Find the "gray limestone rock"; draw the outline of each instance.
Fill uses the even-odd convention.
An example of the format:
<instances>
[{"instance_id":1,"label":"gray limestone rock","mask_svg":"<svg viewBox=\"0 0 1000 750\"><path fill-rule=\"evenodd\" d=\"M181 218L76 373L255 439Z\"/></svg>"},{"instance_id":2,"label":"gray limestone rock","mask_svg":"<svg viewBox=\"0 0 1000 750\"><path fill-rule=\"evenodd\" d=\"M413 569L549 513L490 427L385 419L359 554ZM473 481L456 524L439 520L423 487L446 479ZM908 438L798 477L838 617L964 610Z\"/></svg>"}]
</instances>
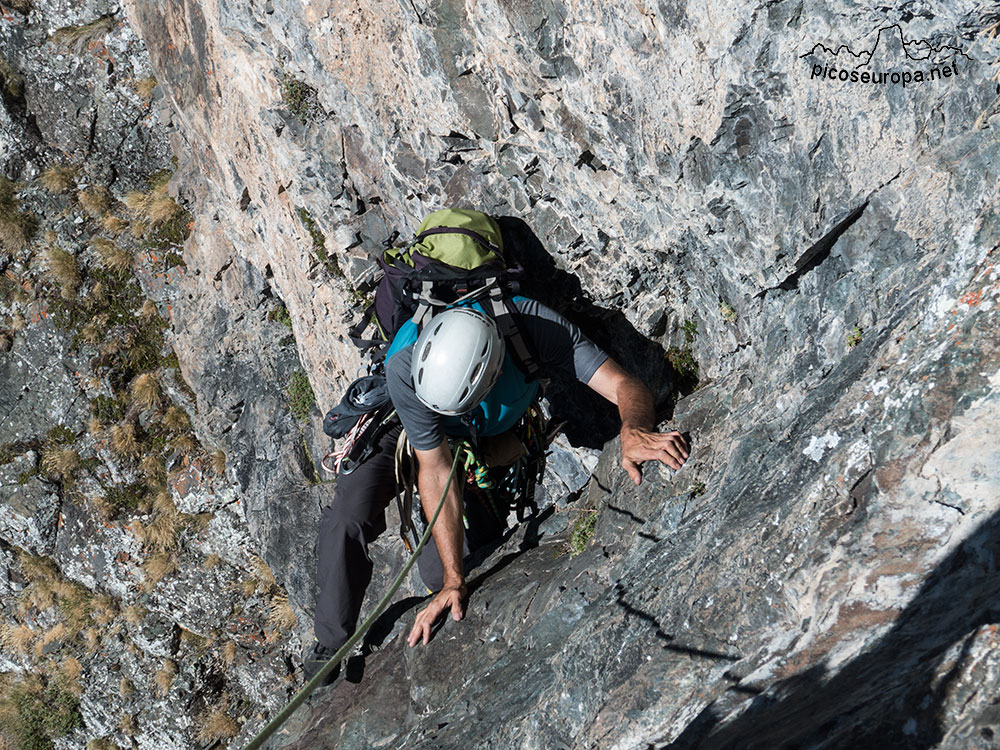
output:
<instances>
[{"instance_id":1,"label":"gray limestone rock","mask_svg":"<svg viewBox=\"0 0 1000 750\"><path fill-rule=\"evenodd\" d=\"M81 707L89 734L145 748L187 747L224 687L246 700L236 744L244 744L287 699L300 643L309 639L316 525L333 487L318 465L328 446L318 421L358 370L359 358L346 336L381 243L394 229L407 237L427 211L456 203L522 221L512 247L529 272L524 289L578 321L595 341L652 386L667 426L690 435L693 456L679 472L647 464L638 489L621 470L614 412L565 385L548 391L552 413L569 421L538 494L544 514L516 529L471 575L467 617L444 623L426 649L403 645L423 590L412 576L333 688L314 696L271 747L612 747L703 748L966 747L996 738L996 646L998 327L996 89L996 13L982 5L866 9L846 3L507 3L239 3L228 0L126 2L127 25L115 5L37 0L31 13L0 24L5 59L26 84L21 96L6 88L0 113L0 162L6 175L29 181L63 151L121 195L166 161L167 137L179 163L169 192L194 210L182 268L169 275L141 262L143 286L165 316L185 386L169 385L203 443L226 453L224 477L202 466L173 464L172 496L181 512L215 514L180 534L177 571L140 597L142 549L134 534L63 498L56 482L13 482L38 461L21 450L0 468L3 542L53 554L65 576L150 611L91 660ZM40 440L58 423L82 434L88 412L70 339L5 295L0 331L25 323L0 361L1 444ZM299 623L283 642L267 644L272 593L235 591L254 573L258 553L286 589ZM905 86L833 80L823 71L863 62L856 72L952 68L952 75ZM390 532L369 548L377 568L363 609L368 613L405 558ZM99 464L80 484L137 480L138 468L94 445ZM49 35L110 17L79 50ZM300 370L318 398L293 417L289 386ZM151 676L168 656L182 664L166 695L155 695ZM20 191L40 215L72 209L28 186ZM182 629L219 638L201 655L181 644ZM144 104L127 84L156 73L154 104ZM30 269L32 249L0 263L18 278ZM119 672L139 688L132 698L116 694ZM118 729L122 713L137 717L133 739ZM226 671L217 669L226 644L238 645ZM581 535L581 517L595 518L593 539ZM83 731L62 743L82 747Z\"/></svg>"}]
</instances>

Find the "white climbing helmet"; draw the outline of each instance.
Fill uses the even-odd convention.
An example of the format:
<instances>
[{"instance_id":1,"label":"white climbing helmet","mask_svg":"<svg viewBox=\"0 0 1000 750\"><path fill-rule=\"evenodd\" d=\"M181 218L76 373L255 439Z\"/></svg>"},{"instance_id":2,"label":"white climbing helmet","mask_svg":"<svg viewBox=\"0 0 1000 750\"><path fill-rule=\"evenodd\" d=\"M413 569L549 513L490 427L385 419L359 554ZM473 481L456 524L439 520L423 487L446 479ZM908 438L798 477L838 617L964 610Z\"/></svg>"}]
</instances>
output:
<instances>
[{"instance_id":1,"label":"white climbing helmet","mask_svg":"<svg viewBox=\"0 0 1000 750\"><path fill-rule=\"evenodd\" d=\"M411 365L411 373L416 395L423 403L435 412L450 416L461 415L473 409L481 401L496 382L505 355L505 345L495 321L477 310L467 307L457 307L446 310L432 318L423 329L414 347Z\"/></svg>"}]
</instances>

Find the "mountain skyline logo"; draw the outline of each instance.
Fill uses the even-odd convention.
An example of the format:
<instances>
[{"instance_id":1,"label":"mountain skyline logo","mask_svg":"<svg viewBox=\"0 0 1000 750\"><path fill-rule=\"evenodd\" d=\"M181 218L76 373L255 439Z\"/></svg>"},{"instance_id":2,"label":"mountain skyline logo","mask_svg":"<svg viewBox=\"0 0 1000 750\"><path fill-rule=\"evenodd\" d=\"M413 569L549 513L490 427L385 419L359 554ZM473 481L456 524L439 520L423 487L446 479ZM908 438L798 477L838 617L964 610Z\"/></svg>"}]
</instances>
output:
<instances>
[{"instance_id":1,"label":"mountain skyline logo","mask_svg":"<svg viewBox=\"0 0 1000 750\"><path fill-rule=\"evenodd\" d=\"M844 43L834 49L818 42L807 52L800 57L810 62L812 66L810 78L854 83L899 84L921 83L956 76L972 62L961 48L946 43L936 47L927 39L906 40L898 23L879 28L872 47L856 50Z\"/></svg>"}]
</instances>

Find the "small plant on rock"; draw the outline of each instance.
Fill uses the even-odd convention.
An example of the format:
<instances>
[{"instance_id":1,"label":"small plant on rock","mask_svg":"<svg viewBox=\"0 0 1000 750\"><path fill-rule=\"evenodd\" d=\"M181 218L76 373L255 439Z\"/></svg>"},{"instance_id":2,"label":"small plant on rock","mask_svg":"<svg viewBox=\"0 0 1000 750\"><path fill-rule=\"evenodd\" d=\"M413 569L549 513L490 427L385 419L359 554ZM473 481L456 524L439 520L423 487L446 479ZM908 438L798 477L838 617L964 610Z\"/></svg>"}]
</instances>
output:
<instances>
[{"instance_id":1,"label":"small plant on rock","mask_svg":"<svg viewBox=\"0 0 1000 750\"><path fill-rule=\"evenodd\" d=\"M156 228L178 217L182 212L181 207L168 195L169 175L163 175L153 180L152 188L148 192L132 191L125 196L125 204L132 212L135 217L149 228Z\"/></svg>"},{"instance_id":2,"label":"small plant on rock","mask_svg":"<svg viewBox=\"0 0 1000 750\"><path fill-rule=\"evenodd\" d=\"M70 481L81 464L80 455L72 448L51 447L45 450L42 457L42 470L49 476L65 481Z\"/></svg>"},{"instance_id":3,"label":"small plant on rock","mask_svg":"<svg viewBox=\"0 0 1000 750\"><path fill-rule=\"evenodd\" d=\"M201 717L198 730L196 735L198 740L205 743L212 743L220 741L226 741L236 736L240 731L240 724L227 712L229 700L224 696L218 707L210 710Z\"/></svg>"},{"instance_id":4,"label":"small plant on rock","mask_svg":"<svg viewBox=\"0 0 1000 750\"><path fill-rule=\"evenodd\" d=\"M75 167L63 164L53 164L43 171L39 179L43 187L50 192L58 194L67 192L76 186L76 178L79 170Z\"/></svg>"},{"instance_id":5,"label":"small plant on rock","mask_svg":"<svg viewBox=\"0 0 1000 750\"><path fill-rule=\"evenodd\" d=\"M11 254L19 252L28 246L37 228L37 222L33 216L20 210L16 195L16 187L13 182L0 175L0 247Z\"/></svg>"},{"instance_id":6,"label":"small plant on rock","mask_svg":"<svg viewBox=\"0 0 1000 750\"><path fill-rule=\"evenodd\" d=\"M581 554L588 545L594 534L598 515L597 511L588 511L576 522L571 533L569 544L570 550L573 555Z\"/></svg>"},{"instance_id":7,"label":"small plant on rock","mask_svg":"<svg viewBox=\"0 0 1000 750\"><path fill-rule=\"evenodd\" d=\"M289 603L288 595L284 593L279 593L274 596L269 604L267 621L268 625L274 629L276 634L289 631L297 625L297 619Z\"/></svg>"},{"instance_id":8,"label":"small plant on rock","mask_svg":"<svg viewBox=\"0 0 1000 750\"><path fill-rule=\"evenodd\" d=\"M49 275L61 288L61 296L63 300L70 301L75 299L81 282L81 278L78 264L73 254L57 246L49 245L44 252L47 263Z\"/></svg>"},{"instance_id":9,"label":"small plant on rock","mask_svg":"<svg viewBox=\"0 0 1000 750\"><path fill-rule=\"evenodd\" d=\"M89 46L93 42L108 34L114 26L114 22L111 16L103 16L94 21L83 25L64 27L57 30L48 39L55 44L68 48L77 54L82 54Z\"/></svg>"},{"instance_id":10,"label":"small plant on rock","mask_svg":"<svg viewBox=\"0 0 1000 750\"><path fill-rule=\"evenodd\" d=\"M101 218L110 210L113 200L109 191L105 186L94 185L86 188L78 193L77 199L80 206L87 214L93 218Z\"/></svg>"},{"instance_id":11,"label":"small plant on rock","mask_svg":"<svg viewBox=\"0 0 1000 750\"><path fill-rule=\"evenodd\" d=\"M304 125L322 116L323 111L318 99L317 91L303 81L287 73L282 73L280 85L283 106Z\"/></svg>"},{"instance_id":12,"label":"small plant on rock","mask_svg":"<svg viewBox=\"0 0 1000 750\"><path fill-rule=\"evenodd\" d=\"M160 697L166 696L169 692L177 673L177 665L172 659L164 659L161 664L161 668L156 673L154 677L154 684L156 685L157 691Z\"/></svg>"},{"instance_id":13,"label":"small plant on rock","mask_svg":"<svg viewBox=\"0 0 1000 750\"><path fill-rule=\"evenodd\" d=\"M157 80L153 77L147 77L136 81L135 81L134 85L136 92L142 101L148 103L152 100L153 93L157 85Z\"/></svg>"},{"instance_id":14,"label":"small plant on rock","mask_svg":"<svg viewBox=\"0 0 1000 750\"><path fill-rule=\"evenodd\" d=\"M94 236L91 240L91 246L98 254L100 261L100 265L108 271L120 277L126 276L133 266L133 259L131 255L112 241L100 236Z\"/></svg>"},{"instance_id":15,"label":"small plant on rock","mask_svg":"<svg viewBox=\"0 0 1000 750\"><path fill-rule=\"evenodd\" d=\"M306 420L315 402L315 396L308 378L303 371L296 371L291 374L286 391L286 396L293 416L301 422Z\"/></svg>"},{"instance_id":16,"label":"small plant on rock","mask_svg":"<svg viewBox=\"0 0 1000 750\"><path fill-rule=\"evenodd\" d=\"M859 326L855 325L852 330L848 333L846 341L848 349L852 349L862 342L862 330Z\"/></svg>"},{"instance_id":17,"label":"small plant on rock","mask_svg":"<svg viewBox=\"0 0 1000 750\"><path fill-rule=\"evenodd\" d=\"M136 377L131 386L132 405L143 411L158 407L162 399L161 389L155 373L147 372Z\"/></svg>"},{"instance_id":18,"label":"small plant on rock","mask_svg":"<svg viewBox=\"0 0 1000 750\"><path fill-rule=\"evenodd\" d=\"M140 445L137 436L135 425L130 420L112 427L111 438L111 447L114 452L120 456L125 457L136 457L140 451Z\"/></svg>"}]
</instances>

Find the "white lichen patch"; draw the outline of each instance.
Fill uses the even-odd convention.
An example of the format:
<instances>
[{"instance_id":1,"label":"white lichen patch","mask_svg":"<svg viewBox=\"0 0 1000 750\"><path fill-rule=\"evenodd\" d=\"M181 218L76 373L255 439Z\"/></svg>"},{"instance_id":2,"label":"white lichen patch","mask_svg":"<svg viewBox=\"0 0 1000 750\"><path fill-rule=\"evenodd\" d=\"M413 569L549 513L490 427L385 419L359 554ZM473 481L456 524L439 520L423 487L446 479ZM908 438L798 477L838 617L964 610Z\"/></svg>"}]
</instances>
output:
<instances>
[{"instance_id":1,"label":"white lichen patch","mask_svg":"<svg viewBox=\"0 0 1000 750\"><path fill-rule=\"evenodd\" d=\"M827 449L832 449L839 445L840 441L840 436L834 431L830 431L821 437L811 436L808 446L803 450L803 454L807 456L817 463L821 461L823 456Z\"/></svg>"},{"instance_id":2,"label":"white lichen patch","mask_svg":"<svg viewBox=\"0 0 1000 750\"><path fill-rule=\"evenodd\" d=\"M889 383L887 378L883 378L878 381L869 385L867 389L871 394L877 397L880 396L889 390Z\"/></svg>"}]
</instances>

